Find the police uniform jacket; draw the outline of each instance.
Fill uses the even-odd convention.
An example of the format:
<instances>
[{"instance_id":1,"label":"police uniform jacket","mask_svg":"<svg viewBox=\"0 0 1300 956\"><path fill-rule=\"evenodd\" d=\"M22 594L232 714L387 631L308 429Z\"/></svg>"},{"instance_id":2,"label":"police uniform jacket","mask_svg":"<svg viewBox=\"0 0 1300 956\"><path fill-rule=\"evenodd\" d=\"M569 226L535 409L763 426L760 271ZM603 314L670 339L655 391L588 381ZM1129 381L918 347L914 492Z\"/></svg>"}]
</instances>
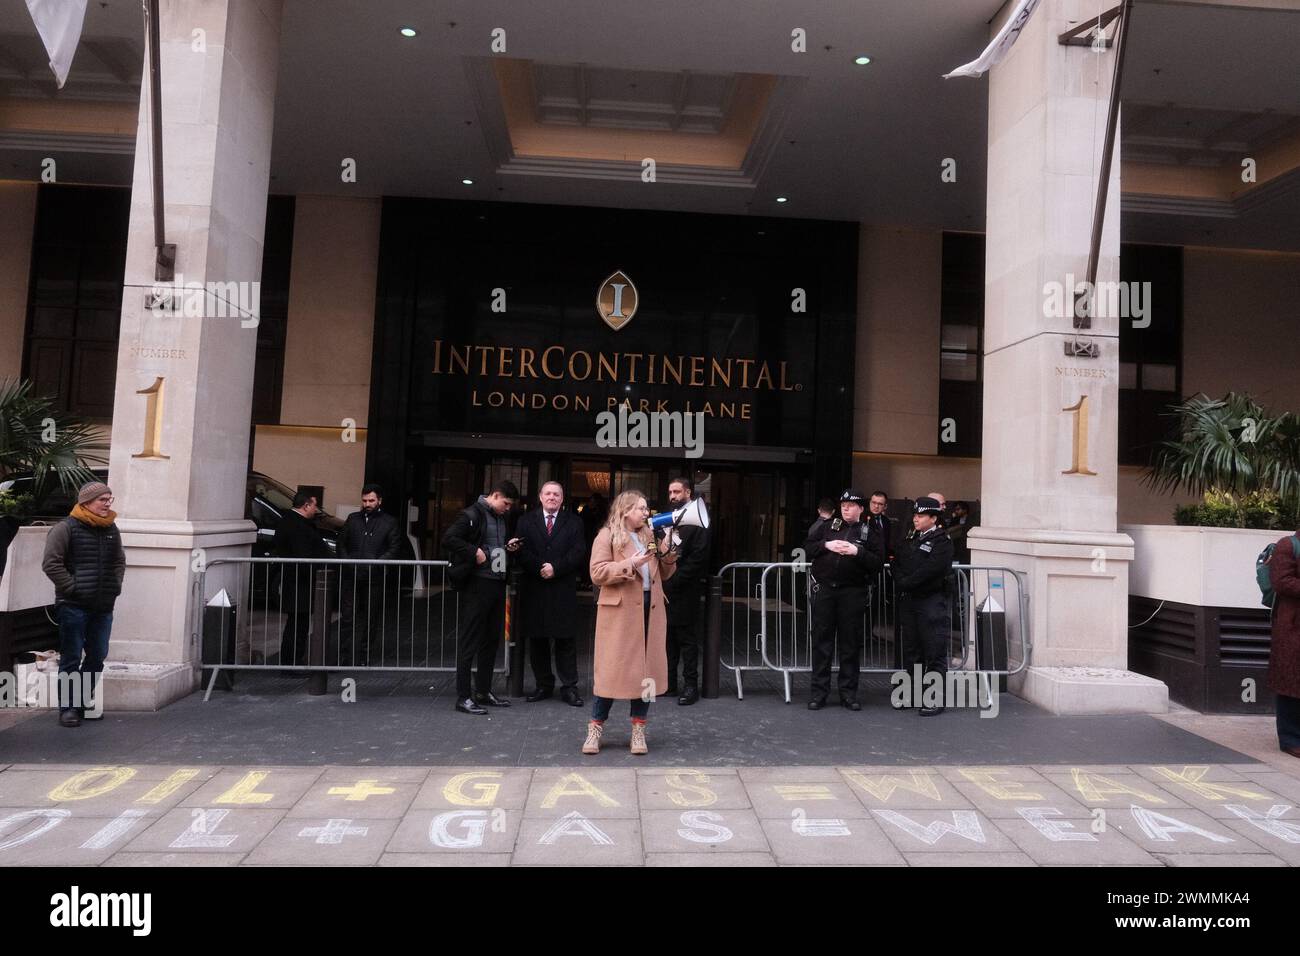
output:
<instances>
[{"instance_id":1,"label":"police uniform jacket","mask_svg":"<svg viewBox=\"0 0 1300 956\"><path fill-rule=\"evenodd\" d=\"M896 591L916 597L921 597L944 592L951 570L953 559L953 543L942 528L936 527L922 534L913 535L899 545L894 562L894 583Z\"/></svg>"},{"instance_id":2,"label":"police uniform jacket","mask_svg":"<svg viewBox=\"0 0 1300 956\"><path fill-rule=\"evenodd\" d=\"M846 522L839 518L832 518L814 528L805 546L813 577L818 584L834 587L865 587L872 583L875 576L885 563L884 542L880 535L864 522ZM851 556L841 555L827 549L825 544L832 540L844 540L858 546L858 554Z\"/></svg>"}]
</instances>

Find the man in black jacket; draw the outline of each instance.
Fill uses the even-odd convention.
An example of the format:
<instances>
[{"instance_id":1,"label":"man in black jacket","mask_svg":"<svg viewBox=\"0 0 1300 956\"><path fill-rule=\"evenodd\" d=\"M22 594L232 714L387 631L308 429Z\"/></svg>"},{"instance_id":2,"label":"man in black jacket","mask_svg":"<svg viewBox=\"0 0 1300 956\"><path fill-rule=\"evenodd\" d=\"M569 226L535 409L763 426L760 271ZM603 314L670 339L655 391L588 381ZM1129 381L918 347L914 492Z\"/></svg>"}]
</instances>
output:
<instances>
[{"instance_id":1,"label":"man in black jacket","mask_svg":"<svg viewBox=\"0 0 1300 956\"><path fill-rule=\"evenodd\" d=\"M884 543L869 525L861 521L865 500L856 490L848 489L840 497L840 515L816 528L804 547L811 565L813 647L810 710L822 710L828 697L833 649L838 636L839 656L838 690L841 705L853 711L862 710L857 698L860 667L860 648L864 634L864 616L869 603L870 585L884 564Z\"/></svg>"},{"instance_id":2,"label":"man in black jacket","mask_svg":"<svg viewBox=\"0 0 1300 956\"><path fill-rule=\"evenodd\" d=\"M60 640L59 722L62 726L77 727L82 720L103 717L98 685L108 649L115 600L121 591L125 568L125 554L111 505L114 499L110 487L95 480L82 486L71 514L47 533L42 569L55 586ZM72 674L89 675L81 678L80 694L69 684Z\"/></svg>"},{"instance_id":3,"label":"man in black jacket","mask_svg":"<svg viewBox=\"0 0 1300 956\"><path fill-rule=\"evenodd\" d=\"M936 498L925 496L915 500L913 521L914 533L899 544L894 564L894 584L897 597L904 673L912 685L912 702L920 701L922 686L917 678L936 671L942 687L946 673L948 649L951 633L946 594L953 561L953 544L938 522L944 507ZM932 716L943 712L944 705L920 707L920 716Z\"/></svg>"},{"instance_id":4,"label":"man in black jacket","mask_svg":"<svg viewBox=\"0 0 1300 956\"><path fill-rule=\"evenodd\" d=\"M395 624L398 605L396 598L400 591L400 569L375 564L365 565L342 565L340 606L339 663L348 666L369 666L372 631L377 633L382 643L385 626ZM361 509L348 516L339 537L338 554L340 558L370 561L394 560L402 558L402 539L397 519L382 510L382 488L370 482L362 488Z\"/></svg>"},{"instance_id":5,"label":"man in black jacket","mask_svg":"<svg viewBox=\"0 0 1300 956\"><path fill-rule=\"evenodd\" d=\"M701 645L699 623L701 598L704 593L710 550L709 529L697 526L682 526L668 529L665 533L673 535L677 559L675 574L662 583L667 605L667 633L668 687L665 692L670 697L678 692L678 661L681 663L681 695L678 699L678 705L692 705L699 700L699 664ZM677 511L693 501L694 484L688 476L673 478L667 487L671 510Z\"/></svg>"},{"instance_id":6,"label":"man in black jacket","mask_svg":"<svg viewBox=\"0 0 1300 956\"><path fill-rule=\"evenodd\" d=\"M578 572L586 562L588 554L582 520L578 515L562 509L564 494L560 482L550 481L542 485L539 495L539 508L529 511L519 520L516 532L520 541L519 613L518 620L527 642L529 656L537 687L525 700L532 702L551 698L557 677L551 666L552 643L561 686L561 699L570 706L581 707L584 702L577 689L578 677L576 631Z\"/></svg>"},{"instance_id":7,"label":"man in black jacket","mask_svg":"<svg viewBox=\"0 0 1300 956\"><path fill-rule=\"evenodd\" d=\"M313 597L313 582L316 570L325 565L315 564L286 563L281 565L280 610L287 615L283 631L279 659L280 665L286 668L307 666L310 662L308 643ZM313 522L318 510L316 498L306 491L298 491L292 500L292 509L282 515L275 532L273 556L283 558L329 558L330 554Z\"/></svg>"},{"instance_id":8,"label":"man in black jacket","mask_svg":"<svg viewBox=\"0 0 1300 956\"><path fill-rule=\"evenodd\" d=\"M490 692L497 647L503 638L507 579L507 556L519 548L519 541L510 535L508 517L520 494L514 483L503 479L461 513L444 534L441 548L453 565L448 572L449 581L460 591L460 624L458 636L455 709L466 714L483 715L487 713L483 706L508 707L510 701L497 698Z\"/></svg>"}]
</instances>

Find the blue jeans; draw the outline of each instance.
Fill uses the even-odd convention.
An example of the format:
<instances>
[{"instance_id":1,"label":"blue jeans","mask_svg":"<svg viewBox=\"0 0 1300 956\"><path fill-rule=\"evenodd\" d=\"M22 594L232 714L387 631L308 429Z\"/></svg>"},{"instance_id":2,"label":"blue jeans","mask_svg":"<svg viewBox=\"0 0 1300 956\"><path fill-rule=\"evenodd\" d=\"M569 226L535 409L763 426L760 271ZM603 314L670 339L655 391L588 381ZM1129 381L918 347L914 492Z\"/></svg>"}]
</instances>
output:
<instances>
[{"instance_id":1,"label":"blue jeans","mask_svg":"<svg viewBox=\"0 0 1300 956\"><path fill-rule=\"evenodd\" d=\"M60 674L91 673L92 688L82 688L93 694L98 692L99 675L102 671L107 654L112 621L112 612L97 611L64 602L57 605L60 636ZM60 699L60 712L75 710L74 699ZM90 701L83 699L81 703L84 707ZM69 686L61 682L61 688Z\"/></svg>"},{"instance_id":2,"label":"blue jeans","mask_svg":"<svg viewBox=\"0 0 1300 956\"><path fill-rule=\"evenodd\" d=\"M614 700L613 698L600 697L593 697L592 719L603 723L609 716ZM632 718L643 720L647 719L650 701L638 698L630 701Z\"/></svg>"}]
</instances>

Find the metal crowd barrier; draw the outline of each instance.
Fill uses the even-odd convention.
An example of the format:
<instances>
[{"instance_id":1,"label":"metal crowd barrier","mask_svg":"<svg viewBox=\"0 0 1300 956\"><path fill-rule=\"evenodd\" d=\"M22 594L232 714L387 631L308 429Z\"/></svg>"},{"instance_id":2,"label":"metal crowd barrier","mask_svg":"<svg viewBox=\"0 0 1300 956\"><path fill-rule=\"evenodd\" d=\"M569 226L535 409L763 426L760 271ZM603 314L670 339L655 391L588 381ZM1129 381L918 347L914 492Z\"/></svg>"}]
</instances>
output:
<instances>
[{"instance_id":1,"label":"metal crowd barrier","mask_svg":"<svg viewBox=\"0 0 1300 956\"><path fill-rule=\"evenodd\" d=\"M718 644L720 665L734 673L738 700L743 698L745 671L768 671L782 674L785 702L792 700L792 676L811 672L813 631L811 609L815 599L808 562L739 562L724 566L718 573L713 593L717 594L721 611L710 616L711 625L721 632L710 639ZM1028 595L1023 573L1009 568L954 565L948 588L950 627L949 670L978 670L1005 678L1026 668L1030 654ZM901 638L892 570L887 564L872 585L859 639L862 673L892 674L902 668ZM836 646L832 660L839 660Z\"/></svg>"},{"instance_id":2,"label":"metal crowd barrier","mask_svg":"<svg viewBox=\"0 0 1300 956\"><path fill-rule=\"evenodd\" d=\"M196 571L195 587L201 604L193 633L202 667L211 673L204 698L208 699L222 672L246 670L305 672L313 677L312 693L324 693L325 674L341 670L455 672L460 618L459 594L447 582L448 561L394 560L383 561L239 557L215 559ZM506 652L496 674L509 674L510 655ZM229 606L209 604L224 588Z\"/></svg>"}]
</instances>

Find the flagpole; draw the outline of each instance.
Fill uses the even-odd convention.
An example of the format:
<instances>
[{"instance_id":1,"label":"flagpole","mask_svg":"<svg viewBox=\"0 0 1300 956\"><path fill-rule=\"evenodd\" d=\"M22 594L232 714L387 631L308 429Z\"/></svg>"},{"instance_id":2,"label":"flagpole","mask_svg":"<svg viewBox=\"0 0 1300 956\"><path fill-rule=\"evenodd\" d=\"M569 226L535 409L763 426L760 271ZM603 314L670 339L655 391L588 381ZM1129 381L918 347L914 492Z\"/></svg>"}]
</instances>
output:
<instances>
[{"instance_id":1,"label":"flagpole","mask_svg":"<svg viewBox=\"0 0 1300 956\"><path fill-rule=\"evenodd\" d=\"M155 280L171 282L174 278L176 251L175 244L168 244L165 239L165 220L163 178L162 125L160 77L160 37L158 0L148 0L145 10L150 54L150 95L152 140L152 174L154 229L156 251Z\"/></svg>"},{"instance_id":2,"label":"flagpole","mask_svg":"<svg viewBox=\"0 0 1300 956\"><path fill-rule=\"evenodd\" d=\"M1116 59L1109 101L1106 131L1102 155L1100 176L1093 218L1093 224L1086 276L1089 301L1089 307L1084 316L1075 315L1074 328L1090 328L1095 298L1094 294L1100 247L1119 110L1119 103L1123 69L1132 4L1132 0L1124 0L1116 32Z\"/></svg>"}]
</instances>

